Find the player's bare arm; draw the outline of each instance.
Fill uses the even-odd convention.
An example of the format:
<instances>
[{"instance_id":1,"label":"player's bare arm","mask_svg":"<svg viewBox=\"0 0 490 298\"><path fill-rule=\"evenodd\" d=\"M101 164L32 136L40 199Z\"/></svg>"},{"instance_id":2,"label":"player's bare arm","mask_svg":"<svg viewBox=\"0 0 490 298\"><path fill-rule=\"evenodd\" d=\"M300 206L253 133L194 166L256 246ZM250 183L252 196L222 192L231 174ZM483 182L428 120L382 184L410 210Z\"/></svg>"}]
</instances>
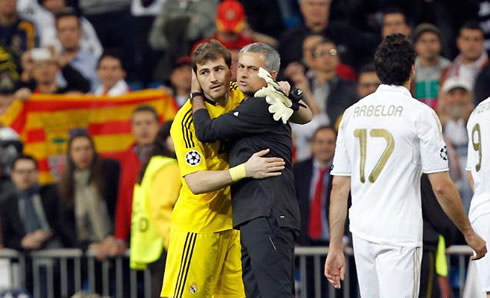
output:
<instances>
[{"instance_id":1,"label":"player's bare arm","mask_svg":"<svg viewBox=\"0 0 490 298\"><path fill-rule=\"evenodd\" d=\"M234 168L244 167L240 174L239 170L238 178L233 172L233 170L211 171L199 171L185 176L186 183L194 194L200 194L218 190L235 182L241 179L246 178L262 179L281 175L281 171L285 169L285 163L283 159L275 157L263 157L269 153L269 148L255 153L248 160L248 161Z\"/></svg>"},{"instance_id":2,"label":"player's bare arm","mask_svg":"<svg viewBox=\"0 0 490 298\"><path fill-rule=\"evenodd\" d=\"M464 211L459 192L449 176L449 172L441 172L437 173L433 173L428 175L433 190L441 206L444 211L463 234L468 245L475 250L476 255L472 257L473 260L477 260L485 256L487 250L485 241L478 235L474 231Z\"/></svg>"},{"instance_id":3,"label":"player's bare arm","mask_svg":"<svg viewBox=\"0 0 490 298\"><path fill-rule=\"evenodd\" d=\"M473 192L476 190L473 188L475 188L473 176L472 177L471 171L467 171L467 175L468 181Z\"/></svg>"},{"instance_id":4,"label":"player's bare arm","mask_svg":"<svg viewBox=\"0 0 490 298\"><path fill-rule=\"evenodd\" d=\"M345 272L345 259L343 249L343 239L344 229L347 213L347 205L351 182L351 176L333 176L332 189L330 201L330 210L329 214L330 224L330 244L325 266L324 274L328 280L335 288L340 289L341 285L341 280L344 280Z\"/></svg>"}]
</instances>

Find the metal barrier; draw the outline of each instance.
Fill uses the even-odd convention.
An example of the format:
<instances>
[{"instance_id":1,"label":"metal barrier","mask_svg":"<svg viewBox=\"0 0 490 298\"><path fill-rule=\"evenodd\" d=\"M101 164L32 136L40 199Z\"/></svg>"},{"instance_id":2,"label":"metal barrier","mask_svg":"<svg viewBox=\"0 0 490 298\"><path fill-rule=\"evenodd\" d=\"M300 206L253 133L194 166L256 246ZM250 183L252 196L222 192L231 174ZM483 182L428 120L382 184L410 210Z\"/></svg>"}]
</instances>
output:
<instances>
[{"instance_id":1,"label":"metal barrier","mask_svg":"<svg viewBox=\"0 0 490 298\"><path fill-rule=\"evenodd\" d=\"M129 297L133 298L140 297L151 298L151 278L148 270L140 271L129 269L129 250L125 256L104 259L100 261L96 259L96 253L92 251L83 252L79 249L52 249L33 252L25 256L14 250L0 249L0 259L9 259L11 276L17 271L17 276L12 278L12 287L25 289L27 276L26 265L26 259L32 264L33 297L60 297L69 297L75 293L82 291L90 293L97 293L106 297ZM138 279L143 274L143 286L140 286ZM14 265L20 263L20 269L16 270Z\"/></svg>"},{"instance_id":2,"label":"metal barrier","mask_svg":"<svg viewBox=\"0 0 490 298\"><path fill-rule=\"evenodd\" d=\"M84 253L78 249L58 249L33 252L26 256L14 250L6 249L0 249L0 259L8 259L11 268L10 275L13 287L24 288L26 284L26 263L28 259L32 262L33 290L34 297L41 297L42 286L46 285L42 296L54 297L57 292L63 297L68 297L74 293L83 290L90 293L95 293L97 288L104 297L151 297L151 279L149 270L137 271L128 268L129 251L125 256L105 259L101 261L97 260L95 252L91 251ZM299 285L301 298L311 297L318 298L322 297L322 287L324 260L328 252L328 247L296 247L295 252L296 257L299 262ZM457 256L458 260L460 292L463 292L466 273L466 261L472 254L472 250L467 246L452 246L446 250L449 256ZM349 247L345 248L346 259L346 275L342 285L342 297L347 298L352 297L351 288L351 273L349 269L353 256L353 249ZM308 258L313 258L313 277L308 276L307 264ZM313 293L308 293L307 281L312 278L314 283ZM328 297L335 297L335 290L329 283L328 288ZM137 279L143 275L143 282ZM129 279L129 283L125 282Z\"/></svg>"}]
</instances>

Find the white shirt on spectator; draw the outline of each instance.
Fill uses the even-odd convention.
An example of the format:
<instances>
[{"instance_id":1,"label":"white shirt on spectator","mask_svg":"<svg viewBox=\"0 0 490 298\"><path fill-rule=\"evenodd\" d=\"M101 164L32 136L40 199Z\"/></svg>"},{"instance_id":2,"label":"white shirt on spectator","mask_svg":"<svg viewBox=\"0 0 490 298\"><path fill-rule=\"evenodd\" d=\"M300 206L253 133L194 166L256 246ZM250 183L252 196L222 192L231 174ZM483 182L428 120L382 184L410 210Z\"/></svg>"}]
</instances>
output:
<instances>
[{"instance_id":1,"label":"white shirt on spectator","mask_svg":"<svg viewBox=\"0 0 490 298\"><path fill-rule=\"evenodd\" d=\"M132 15L137 17L144 16L157 16L159 15L164 4L166 0L154 0L152 4L147 7L143 7L142 3L142 0L132 0L131 7L131 11Z\"/></svg>"},{"instance_id":2,"label":"white shirt on spectator","mask_svg":"<svg viewBox=\"0 0 490 298\"><path fill-rule=\"evenodd\" d=\"M488 182L490 178L490 151L488 146L482 148L482 144L490 144L490 98L487 98L476 107L470 117L467 124L467 130L469 138L468 147L468 154L466 170L471 172L474 183L474 193L470 206L469 219L473 223L479 216L490 213L490 183Z\"/></svg>"},{"instance_id":3,"label":"white shirt on spectator","mask_svg":"<svg viewBox=\"0 0 490 298\"><path fill-rule=\"evenodd\" d=\"M430 107L413 98L407 88L401 86L381 85L375 92L348 108L344 114L339 130L331 175L351 176L352 205L349 212L350 230L357 237L377 244L416 247L422 246L422 218L420 181L421 173L432 173L448 171L447 155L440 122L435 113Z\"/></svg>"},{"instance_id":4,"label":"white shirt on spectator","mask_svg":"<svg viewBox=\"0 0 490 298\"><path fill-rule=\"evenodd\" d=\"M54 15L39 4L37 0L18 0L17 5L17 10L20 15L25 18L32 21L34 23L40 39L40 44L42 47L54 45L60 52L62 48L57 36L57 32L55 24L55 19ZM83 33L80 43L80 47L93 55L97 59L102 54L103 50L102 46L92 25L87 19L82 16L80 19L81 28Z\"/></svg>"},{"instance_id":5,"label":"white shirt on spectator","mask_svg":"<svg viewBox=\"0 0 490 298\"><path fill-rule=\"evenodd\" d=\"M328 125L330 122L326 113L322 113L318 115L315 115L309 123L302 125L291 123L291 126L295 140L295 145L296 153L295 157L296 162L302 161L311 157L311 143L313 135L317 129L321 126Z\"/></svg>"},{"instance_id":6,"label":"white shirt on spectator","mask_svg":"<svg viewBox=\"0 0 490 298\"><path fill-rule=\"evenodd\" d=\"M119 80L108 92L104 93L104 87L101 85L96 88L95 93L96 95L100 96L104 95L111 96L118 96L123 95L129 93L130 90L128 85L127 84L124 80Z\"/></svg>"}]
</instances>

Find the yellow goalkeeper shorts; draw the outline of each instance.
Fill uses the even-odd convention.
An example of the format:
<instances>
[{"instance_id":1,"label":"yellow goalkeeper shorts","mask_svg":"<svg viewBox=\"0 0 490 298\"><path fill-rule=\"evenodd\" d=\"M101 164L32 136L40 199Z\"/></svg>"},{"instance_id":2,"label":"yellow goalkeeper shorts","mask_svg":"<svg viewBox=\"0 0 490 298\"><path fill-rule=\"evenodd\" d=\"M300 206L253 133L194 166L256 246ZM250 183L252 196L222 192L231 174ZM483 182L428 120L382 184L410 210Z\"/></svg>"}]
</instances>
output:
<instances>
[{"instance_id":1,"label":"yellow goalkeeper shorts","mask_svg":"<svg viewBox=\"0 0 490 298\"><path fill-rule=\"evenodd\" d=\"M233 230L211 233L195 233L180 231L172 226L164 276L161 297L184 298L200 298L219 297L240 298L245 297L244 287L242 279L241 254L239 231Z\"/></svg>"}]
</instances>

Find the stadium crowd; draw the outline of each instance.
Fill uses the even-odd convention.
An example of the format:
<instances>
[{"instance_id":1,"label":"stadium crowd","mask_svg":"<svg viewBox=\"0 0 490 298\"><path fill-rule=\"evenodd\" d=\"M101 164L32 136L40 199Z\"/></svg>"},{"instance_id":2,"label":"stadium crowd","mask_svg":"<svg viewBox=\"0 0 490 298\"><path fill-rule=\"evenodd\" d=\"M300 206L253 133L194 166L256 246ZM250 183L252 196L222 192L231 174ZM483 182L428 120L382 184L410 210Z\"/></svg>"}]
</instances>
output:
<instances>
[{"instance_id":1,"label":"stadium crowd","mask_svg":"<svg viewBox=\"0 0 490 298\"><path fill-rule=\"evenodd\" d=\"M201 42L216 38L232 53L232 76L236 75L238 52L242 47L255 42L267 43L277 49L281 58L280 80L286 80L303 91L305 101L313 112L313 120L306 125L292 124L295 162L294 171L302 227L297 246L327 246L329 241L328 210L332 177L329 173L335 149L336 132L345 109L380 86L373 63L374 51L384 36L400 32L411 39L417 54L415 83L411 90L414 97L432 107L440 118L446 143L451 175L458 187L467 212L473 195L465 173L468 139L466 123L474 107L490 95L490 67L487 53L490 49L490 0L455 1L423 0L412 1L390 0L280 0L270 1L246 0L0 0L0 115L8 115L15 100L27 102L35 94L57 94L109 97L125 95L141 89L159 89L171 97L178 108L185 103L191 91L191 52ZM38 162L31 156L22 153L22 139L14 129L0 123L0 246L26 252L51 248L71 248L94 249L99 259L125 254L130 245L134 185L140 183L151 159L157 155L172 156L173 145L169 137L169 123L161 124L156 110L149 106L140 106L131 113L131 127L134 143L118 161L99 155L93 137L83 128L71 131L66 141L64 167L55 184L40 185L38 174ZM167 196L152 204L152 220L157 223L157 231L163 239L157 260L148 265L160 286L172 208L178 196L180 176L175 165L173 171L157 174L165 184L153 183L151 195L155 197ZM425 204L424 250L435 254L442 233L447 245L460 243L461 237L439 208L430 203ZM439 293L450 295L451 289L446 273L440 272ZM432 220L438 217L445 223L446 230L434 230ZM426 184L422 194L436 200Z\"/></svg>"}]
</instances>

